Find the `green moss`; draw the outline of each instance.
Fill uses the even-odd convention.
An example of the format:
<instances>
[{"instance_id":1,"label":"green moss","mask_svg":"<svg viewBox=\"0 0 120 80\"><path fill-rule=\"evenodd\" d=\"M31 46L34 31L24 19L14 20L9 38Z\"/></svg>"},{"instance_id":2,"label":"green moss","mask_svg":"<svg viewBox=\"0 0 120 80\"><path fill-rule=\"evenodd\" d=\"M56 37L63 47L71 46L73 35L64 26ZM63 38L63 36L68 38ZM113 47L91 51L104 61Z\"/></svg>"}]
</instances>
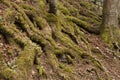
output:
<instances>
[{"instance_id":1,"label":"green moss","mask_svg":"<svg viewBox=\"0 0 120 80\"><path fill-rule=\"evenodd\" d=\"M70 55L67 55L67 59L69 64L73 64L73 60Z\"/></svg>"},{"instance_id":2,"label":"green moss","mask_svg":"<svg viewBox=\"0 0 120 80\"><path fill-rule=\"evenodd\" d=\"M14 79L20 80L18 77L18 75L14 70L7 68L3 70L2 75L3 77L4 75L5 79L13 80Z\"/></svg>"},{"instance_id":3,"label":"green moss","mask_svg":"<svg viewBox=\"0 0 120 80\"><path fill-rule=\"evenodd\" d=\"M29 73L29 69L30 71L34 63L35 57L37 53L36 52L37 46L33 44L31 45L27 45L21 53L20 51L20 56L19 54L17 61L16 62L17 68L21 71L21 75L20 73L21 77L26 78L28 78L28 73L29 75L28 71ZM41 53L40 51L39 53Z\"/></svg>"},{"instance_id":4,"label":"green moss","mask_svg":"<svg viewBox=\"0 0 120 80\"><path fill-rule=\"evenodd\" d=\"M101 24L100 21L98 21L94 19L84 16L81 15L77 17L79 18L79 19L84 21L87 22L91 23L91 24L95 23L93 24L100 25Z\"/></svg>"},{"instance_id":5,"label":"green moss","mask_svg":"<svg viewBox=\"0 0 120 80\"><path fill-rule=\"evenodd\" d=\"M35 11L35 8L34 7L27 4L22 4L22 7L25 9L31 10Z\"/></svg>"},{"instance_id":6,"label":"green moss","mask_svg":"<svg viewBox=\"0 0 120 80\"><path fill-rule=\"evenodd\" d=\"M63 69L65 72L71 73L72 71L72 69L65 65L61 63L60 65L59 63L59 68Z\"/></svg>"},{"instance_id":7,"label":"green moss","mask_svg":"<svg viewBox=\"0 0 120 80\"><path fill-rule=\"evenodd\" d=\"M92 4L86 1L81 1L80 4L81 6L87 8L85 9L93 10L94 7L96 7Z\"/></svg>"},{"instance_id":8,"label":"green moss","mask_svg":"<svg viewBox=\"0 0 120 80\"><path fill-rule=\"evenodd\" d=\"M102 78L98 78L98 80L105 80Z\"/></svg>"},{"instance_id":9,"label":"green moss","mask_svg":"<svg viewBox=\"0 0 120 80\"><path fill-rule=\"evenodd\" d=\"M117 38L116 34L113 33L116 32L113 26L107 26L107 25L103 27L105 28L101 30L101 37L102 39L108 46L109 47L113 48L113 43L116 42L116 38ZM118 30L119 30L119 29L118 28ZM117 34L118 34L118 33L117 32Z\"/></svg>"},{"instance_id":10,"label":"green moss","mask_svg":"<svg viewBox=\"0 0 120 80\"><path fill-rule=\"evenodd\" d=\"M55 25L49 25L54 28L54 34L57 40L59 40L61 44L67 47L67 48L71 48L80 54L81 54L81 49L77 47L79 46L75 45L75 43L68 37L63 34L58 30L60 26L61 27L63 26L59 25L61 24L57 25L53 24Z\"/></svg>"},{"instance_id":11,"label":"green moss","mask_svg":"<svg viewBox=\"0 0 120 80\"><path fill-rule=\"evenodd\" d=\"M71 15L77 17L79 16L79 10L69 3L68 2L64 4L64 7L65 5L68 10L70 14Z\"/></svg>"},{"instance_id":12,"label":"green moss","mask_svg":"<svg viewBox=\"0 0 120 80\"><path fill-rule=\"evenodd\" d=\"M42 37L39 36L41 35L35 34L31 34L30 37L30 39L34 42L38 44L42 47L46 46L44 45L47 44L46 40Z\"/></svg>"},{"instance_id":13,"label":"green moss","mask_svg":"<svg viewBox=\"0 0 120 80\"><path fill-rule=\"evenodd\" d=\"M101 70L104 71L104 69L99 61L93 60L93 64Z\"/></svg>"},{"instance_id":14,"label":"green moss","mask_svg":"<svg viewBox=\"0 0 120 80\"><path fill-rule=\"evenodd\" d=\"M68 9L62 5L63 4L59 2L58 4L58 8L62 13L66 15L70 15L70 13Z\"/></svg>"},{"instance_id":15,"label":"green moss","mask_svg":"<svg viewBox=\"0 0 120 80\"><path fill-rule=\"evenodd\" d=\"M6 65L6 64L4 60L4 56L0 53L0 76L1 74L0 79L1 77L1 75L4 79L8 80L6 79L13 80L14 80L18 78L18 75L19 74L15 73L17 72L11 69L7 66ZM18 80L19 80L20 79L18 79Z\"/></svg>"},{"instance_id":16,"label":"green moss","mask_svg":"<svg viewBox=\"0 0 120 80\"><path fill-rule=\"evenodd\" d=\"M45 70L43 67L43 66L38 65L37 67L38 73L39 76L46 75Z\"/></svg>"},{"instance_id":17,"label":"green moss","mask_svg":"<svg viewBox=\"0 0 120 80\"><path fill-rule=\"evenodd\" d=\"M4 16L3 14L4 20L5 20L12 23L15 21L15 17L14 17L16 13L14 12L16 11L9 8L7 8L6 10L5 8Z\"/></svg>"},{"instance_id":18,"label":"green moss","mask_svg":"<svg viewBox=\"0 0 120 80\"><path fill-rule=\"evenodd\" d=\"M27 31L27 30L29 27L29 25L24 23L26 22L25 21L22 15L23 14L18 14L18 23L21 25L17 26L17 27L21 26L20 27L23 31Z\"/></svg>"},{"instance_id":19,"label":"green moss","mask_svg":"<svg viewBox=\"0 0 120 80\"><path fill-rule=\"evenodd\" d=\"M53 15L55 14L50 13L48 15L47 13L46 20L49 22L58 22L57 16Z\"/></svg>"},{"instance_id":20,"label":"green moss","mask_svg":"<svg viewBox=\"0 0 120 80\"><path fill-rule=\"evenodd\" d=\"M31 22L35 25L33 26L40 28L38 29L43 29L43 28L48 26L46 20L44 19L40 16L38 16L40 15L36 13L38 12L31 10L26 10L25 12L29 18L30 20L31 18ZM23 22L24 21L25 22L24 20L20 18L21 22ZM24 24L25 24L26 23L24 23Z\"/></svg>"},{"instance_id":21,"label":"green moss","mask_svg":"<svg viewBox=\"0 0 120 80\"><path fill-rule=\"evenodd\" d=\"M100 22L101 20L101 19L98 15L94 14L97 13L90 10L83 9L79 11L80 15L83 15L87 17ZM79 16L78 15L78 17L79 17Z\"/></svg>"},{"instance_id":22,"label":"green moss","mask_svg":"<svg viewBox=\"0 0 120 80\"><path fill-rule=\"evenodd\" d=\"M80 48L78 48L78 46L73 43L70 39L64 36L59 34L55 34L58 39L61 43L63 45L70 49L71 49L75 50L72 52L74 53L74 51L77 52L79 54L81 54L82 53Z\"/></svg>"},{"instance_id":23,"label":"green moss","mask_svg":"<svg viewBox=\"0 0 120 80\"><path fill-rule=\"evenodd\" d=\"M37 0L36 2L36 4L37 2L40 7L40 9L45 10L45 7L46 5L44 0Z\"/></svg>"},{"instance_id":24,"label":"green moss","mask_svg":"<svg viewBox=\"0 0 120 80\"><path fill-rule=\"evenodd\" d=\"M107 33L102 33L102 38L106 43L111 44L110 38L109 37Z\"/></svg>"},{"instance_id":25,"label":"green moss","mask_svg":"<svg viewBox=\"0 0 120 80\"><path fill-rule=\"evenodd\" d=\"M86 27L89 27L90 26L89 23L86 22L76 18L71 16L66 17L67 19L72 21L78 25Z\"/></svg>"},{"instance_id":26,"label":"green moss","mask_svg":"<svg viewBox=\"0 0 120 80\"><path fill-rule=\"evenodd\" d=\"M96 61L96 57L95 59L92 55L84 53L84 54L81 55L82 60L83 59L87 59L87 62L90 63L91 63L102 71L104 71L104 69L100 62L97 60Z\"/></svg>"},{"instance_id":27,"label":"green moss","mask_svg":"<svg viewBox=\"0 0 120 80\"><path fill-rule=\"evenodd\" d=\"M24 50L24 51L21 52L19 58L18 56L17 65L19 66L23 66L24 68L28 68L33 64L35 53L36 55L34 47L30 46L28 47L27 45ZM29 64L27 65L24 64ZM26 56L27 56L27 57L26 58Z\"/></svg>"},{"instance_id":28,"label":"green moss","mask_svg":"<svg viewBox=\"0 0 120 80\"><path fill-rule=\"evenodd\" d=\"M64 53L63 50L59 49L55 49L54 54L55 52L55 55L59 54L63 54Z\"/></svg>"},{"instance_id":29,"label":"green moss","mask_svg":"<svg viewBox=\"0 0 120 80\"><path fill-rule=\"evenodd\" d=\"M34 18L37 19L33 21L36 21L37 28L38 26L40 29L44 29L43 28L48 26L46 20L40 17L38 18Z\"/></svg>"},{"instance_id":30,"label":"green moss","mask_svg":"<svg viewBox=\"0 0 120 80\"><path fill-rule=\"evenodd\" d=\"M90 31L91 29L91 28L90 24L86 22L81 20L74 17L68 16L67 19L70 20L79 26L85 29Z\"/></svg>"},{"instance_id":31,"label":"green moss","mask_svg":"<svg viewBox=\"0 0 120 80\"><path fill-rule=\"evenodd\" d=\"M13 53L14 53L12 49L9 49L7 52L8 55L13 55Z\"/></svg>"},{"instance_id":32,"label":"green moss","mask_svg":"<svg viewBox=\"0 0 120 80\"><path fill-rule=\"evenodd\" d=\"M28 41L21 39L23 38L18 37L13 40L22 48L24 48L26 46L27 42Z\"/></svg>"},{"instance_id":33,"label":"green moss","mask_svg":"<svg viewBox=\"0 0 120 80\"><path fill-rule=\"evenodd\" d=\"M48 64L52 67L54 73L58 76L62 77L63 80L71 80L73 76L74 77L78 77L76 72L72 71L75 69L71 66L77 66L70 63L74 63L74 59L79 61L79 59L83 59L78 57L82 56L84 58L87 52L86 52L79 46L79 42L78 44L74 43L74 40L71 40L71 36L72 36L76 39L81 43L82 43L82 41L87 44L88 44L86 37L83 32L78 28L81 27L88 30L91 30L91 26L90 23L94 23L98 24L99 22L97 16L92 13L88 11L84 14L89 15L86 17L80 16L79 11L76 7L76 4L75 6L71 4L67 1L63 0L61 1L66 2L66 3L58 3L59 12L57 16L53 14L47 14L46 7L46 1L44 0L34 0L32 5L27 4L27 1L28 0L24 0L23 3L25 2L26 4L17 4L13 2L11 2L12 6L16 9L14 9L17 14L16 18L19 23L18 25L14 25L14 26L11 24L9 25L13 27L5 26L5 27L0 25L0 32L6 36L7 38L11 37L10 38L23 47L21 52L20 52L17 60L15 64L17 66L15 69L16 71L13 70L8 68L3 71L5 75L3 75L9 79L14 76L10 76L14 74L17 78L19 75L19 78L11 79L12 80L28 80L29 75L29 71L30 71L34 64L34 61L37 63L37 69L40 77L43 77L43 75L49 74L40 64L41 62L39 58L37 53L40 53L39 55L42 53L40 52L44 53L47 58L45 59ZM67 63L62 64L57 60L56 55L59 55L57 54L64 55L65 55L66 61L71 64L65 64ZM94 58L89 55L87 55L87 60L92 62L95 66L101 69L101 64L98 62L93 60L93 59ZM81 5L88 9L92 9L92 8L89 4L89 3L84 2L86 3L81 3ZM9 9L8 12L8 17L10 17L9 22L13 21L12 23L14 24L14 19L11 18L12 17L12 13L14 13L14 11L9 13ZM67 15L72 15L76 17L68 16L66 20L66 14ZM51 28L51 30L45 30L43 30L49 27ZM12 51L8 51L8 54L12 55ZM57 78L56 77L55 75L50 74L50 76ZM47 33L51 34L47 34L46 33L45 31L49 31ZM64 5L67 3L68 4L69 5ZM0 70L1 68L1 63L0 65ZM80 80L76 78L75 80ZM43 52L41 50L42 47L43 51ZM81 54L85 54L84 56ZM2 66L3 68L6 66ZM11 73L10 75L7 73ZM79 3L75 3L78 4L79 6ZM53 36L51 35L52 32ZM45 19L42 18L45 17ZM57 23L57 24L54 23L58 22ZM61 73L61 75L58 74ZM35 59L37 60L36 62Z\"/></svg>"},{"instance_id":34,"label":"green moss","mask_svg":"<svg viewBox=\"0 0 120 80\"><path fill-rule=\"evenodd\" d=\"M33 31L34 29L35 31L34 26L28 17L25 13L24 10L15 3L11 2L11 3L15 8L22 16L24 20L22 21L28 24L25 24L29 26L29 29L30 27Z\"/></svg>"},{"instance_id":35,"label":"green moss","mask_svg":"<svg viewBox=\"0 0 120 80\"><path fill-rule=\"evenodd\" d=\"M11 30L6 26L1 23L0 24L0 32L7 36L9 36L13 37L14 36L14 32Z\"/></svg>"},{"instance_id":36,"label":"green moss","mask_svg":"<svg viewBox=\"0 0 120 80\"><path fill-rule=\"evenodd\" d=\"M11 7L10 2L11 1L5 0L1 0L2 3L9 7Z\"/></svg>"}]
</instances>

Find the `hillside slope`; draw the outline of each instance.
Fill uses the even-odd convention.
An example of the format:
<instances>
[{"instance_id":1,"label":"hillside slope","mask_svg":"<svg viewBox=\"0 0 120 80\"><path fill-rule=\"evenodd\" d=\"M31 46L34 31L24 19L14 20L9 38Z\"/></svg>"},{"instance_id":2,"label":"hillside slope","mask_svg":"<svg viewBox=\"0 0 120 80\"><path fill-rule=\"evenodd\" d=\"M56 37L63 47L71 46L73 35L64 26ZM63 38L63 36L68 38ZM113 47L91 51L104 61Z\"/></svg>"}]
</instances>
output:
<instances>
[{"instance_id":1,"label":"hillside slope","mask_svg":"<svg viewBox=\"0 0 120 80\"><path fill-rule=\"evenodd\" d=\"M118 50L114 50L107 46L101 39L99 35L99 26L101 23L101 16L97 14L98 10L92 2L81 0L59 0L58 5L58 15L56 16L47 12L49 7L45 0L1 0L0 3L0 80L120 80L120 57L118 56L120 52Z\"/></svg>"}]
</instances>

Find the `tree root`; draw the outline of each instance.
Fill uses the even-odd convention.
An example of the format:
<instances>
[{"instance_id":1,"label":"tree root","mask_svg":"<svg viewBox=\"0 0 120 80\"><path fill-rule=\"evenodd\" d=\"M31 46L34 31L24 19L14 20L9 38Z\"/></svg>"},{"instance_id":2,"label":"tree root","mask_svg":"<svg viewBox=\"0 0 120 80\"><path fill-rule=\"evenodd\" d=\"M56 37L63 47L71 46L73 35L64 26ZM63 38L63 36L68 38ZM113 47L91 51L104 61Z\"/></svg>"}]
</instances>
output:
<instances>
[{"instance_id":1,"label":"tree root","mask_svg":"<svg viewBox=\"0 0 120 80\"><path fill-rule=\"evenodd\" d=\"M35 7L30 5L24 4L25 5L15 3L15 2L10 1L10 8L14 11L12 11L6 15L5 19L5 23L0 23L0 33L4 36L13 40L15 44L19 45L21 50L18 57L14 64L16 67L12 69L2 63L3 61L0 54L0 71L1 69L0 73L0 78L12 80L30 80L29 78L31 71L30 71L34 65L40 66L38 69L38 74L42 74L43 71L47 77L44 77L47 79L49 74L54 80L53 76L55 76L59 78L64 80L71 79L76 80L77 75L73 74L74 68L73 70L71 66L75 66L77 64L73 63L76 62L80 60L86 58L89 62L90 60L91 65L95 66L101 70L101 71L105 71L104 70L100 62L93 57L94 56L89 55L87 51L85 51L80 47L79 46L81 41L88 45L88 43L84 35L84 33L82 33L78 27L79 26L89 32L97 34L96 29L92 29L90 25L85 22L74 17L67 17L67 20L64 15L60 13L60 15L56 16L52 14L47 13L47 11L44 15L44 11L42 12L39 8L38 10L34 8ZM39 60L41 54L44 54L47 59L48 64L46 65L50 65L52 67L52 71L56 74L55 75L48 73L47 74L47 70L44 70L45 65L41 65L41 63ZM11 21L7 18L10 18L14 16L12 13L16 13L15 16ZM62 16L64 18L59 18ZM39 15L39 10L40 10L40 14ZM8 42L12 44L10 41ZM10 72L11 74L8 73Z\"/></svg>"}]
</instances>

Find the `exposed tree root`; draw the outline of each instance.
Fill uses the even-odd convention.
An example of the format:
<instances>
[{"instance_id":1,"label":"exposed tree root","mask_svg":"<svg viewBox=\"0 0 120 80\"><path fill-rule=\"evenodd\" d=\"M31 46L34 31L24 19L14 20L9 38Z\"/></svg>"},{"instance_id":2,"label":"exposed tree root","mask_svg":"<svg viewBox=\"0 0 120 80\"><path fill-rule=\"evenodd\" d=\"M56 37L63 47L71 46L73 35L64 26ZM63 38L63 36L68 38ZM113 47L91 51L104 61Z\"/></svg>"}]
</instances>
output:
<instances>
[{"instance_id":1,"label":"exposed tree root","mask_svg":"<svg viewBox=\"0 0 120 80\"><path fill-rule=\"evenodd\" d=\"M21 0L21 3L17 3L13 1L8 2L7 0L3 1L3 3L10 7L10 12L9 10L4 12L5 13L3 22L0 22L0 33L8 39L9 43L15 45L19 46L20 50L19 54L14 64L15 68L12 69L4 63L4 59L0 53L0 79L17 80L32 80L28 77L35 74L35 72L32 73L31 70L36 64L36 68L38 72L37 71L38 78L42 78L40 77L44 75L43 79L44 78L46 79L57 80L77 80L79 79L78 72L74 73L75 70L74 67L79 62L82 60L86 60L86 64L89 64L100 70L101 72L105 72L105 71L102 64L95 58L81 47L81 43L84 43L86 47L87 46L90 45L85 37L84 32L83 32L79 29L82 28L91 33L99 34L97 33L99 33L97 29L93 29L86 21L83 21L77 18L70 16L65 17L64 13L59 12L58 16L53 15L55 14L50 14L46 12L42 11L44 7L41 8L42 5L40 4L39 3L43 3L43 7L45 4L44 0L37 0L33 1L30 6L28 3L24 4L21 4L25 2L26 1ZM41 55L44 55L46 59L47 64L42 65L40 59ZM45 68L49 65L50 66L51 72ZM37 5L36 10L34 6L34 5ZM37 2L39 2L38 3L34 3Z\"/></svg>"}]
</instances>

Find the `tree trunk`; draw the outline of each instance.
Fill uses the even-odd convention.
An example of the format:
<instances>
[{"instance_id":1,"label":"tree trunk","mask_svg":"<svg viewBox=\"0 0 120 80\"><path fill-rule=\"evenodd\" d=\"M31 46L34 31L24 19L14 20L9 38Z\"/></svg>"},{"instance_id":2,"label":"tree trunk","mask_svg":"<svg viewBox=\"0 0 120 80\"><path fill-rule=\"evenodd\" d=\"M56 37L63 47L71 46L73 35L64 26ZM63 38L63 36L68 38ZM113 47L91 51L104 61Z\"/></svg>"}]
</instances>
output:
<instances>
[{"instance_id":1,"label":"tree trunk","mask_svg":"<svg viewBox=\"0 0 120 80\"><path fill-rule=\"evenodd\" d=\"M49 0L49 12L55 14L56 16L57 12L57 0Z\"/></svg>"},{"instance_id":2,"label":"tree trunk","mask_svg":"<svg viewBox=\"0 0 120 80\"><path fill-rule=\"evenodd\" d=\"M0 23L0 37L2 34L3 40L1 40L1 36L0 39L0 80L88 80L90 79L95 80L99 80L103 79L107 80L109 79L108 72L106 74L105 70L109 70L101 63L103 62L98 59L104 59L102 58L107 57L105 53L105 56L104 54L99 47L99 43L95 43L98 41L97 37L94 38L93 34L88 34L91 32L93 33L96 28L92 29L91 25L95 24L99 25L99 20L98 15L94 14L94 12L89 9L85 8L85 10L81 8L82 12L85 15L80 15L78 12L78 17L72 16L76 11L79 12L79 6L78 8L74 5L70 3L69 2L70 0L60 0L60 3L64 2L68 4L68 7L66 7L62 4L59 4L60 9L59 7L59 15L57 16L53 15L57 13L57 0L49 0L50 2L50 12L54 14L51 14L47 12L45 0L0 0L0 15L1 19ZM71 9L70 15L65 15L61 12L63 11L70 11ZM75 0L76 2L77 3L74 3L79 5L79 0ZM12 49L12 52L10 51L7 52L7 49ZM116 77L114 73L109 77L113 76ZM89 3L84 2L86 3L83 5L88 5ZM3 43L1 43L2 41L6 41ZM75 1L71 0L72 2L73 3ZM2 47L1 49L1 45L3 45ZM119 72L119 69L115 69L118 70Z\"/></svg>"},{"instance_id":3,"label":"tree trunk","mask_svg":"<svg viewBox=\"0 0 120 80\"><path fill-rule=\"evenodd\" d=\"M102 37L104 40L106 42L111 45L113 45L113 43L118 43L118 36L117 36L119 32L118 23L118 0L104 0L103 11L103 19L101 27L101 33Z\"/></svg>"}]
</instances>

